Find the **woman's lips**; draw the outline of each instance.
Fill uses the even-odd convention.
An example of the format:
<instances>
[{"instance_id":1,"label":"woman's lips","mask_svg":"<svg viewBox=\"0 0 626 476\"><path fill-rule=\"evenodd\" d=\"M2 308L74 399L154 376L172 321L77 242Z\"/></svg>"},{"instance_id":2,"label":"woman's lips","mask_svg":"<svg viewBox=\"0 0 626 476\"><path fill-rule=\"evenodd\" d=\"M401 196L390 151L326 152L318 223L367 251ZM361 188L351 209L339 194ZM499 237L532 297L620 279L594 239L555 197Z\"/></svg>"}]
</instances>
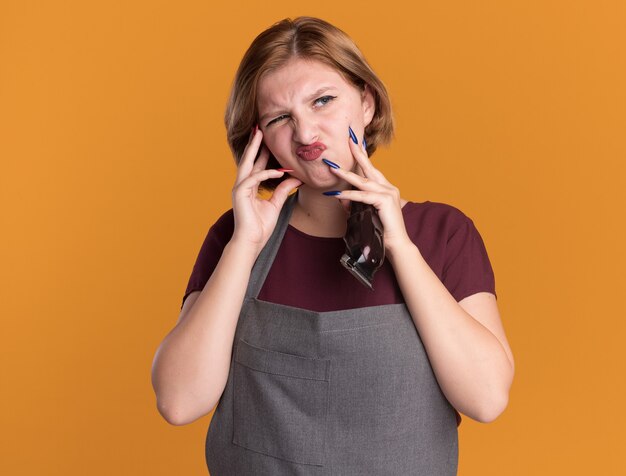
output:
<instances>
[{"instance_id":1,"label":"woman's lips","mask_svg":"<svg viewBox=\"0 0 626 476\"><path fill-rule=\"evenodd\" d=\"M305 146L298 147L296 151L296 155L303 160L307 161L311 161L319 158L323 152L326 148L325 144L320 142L316 142L316 143Z\"/></svg>"}]
</instances>

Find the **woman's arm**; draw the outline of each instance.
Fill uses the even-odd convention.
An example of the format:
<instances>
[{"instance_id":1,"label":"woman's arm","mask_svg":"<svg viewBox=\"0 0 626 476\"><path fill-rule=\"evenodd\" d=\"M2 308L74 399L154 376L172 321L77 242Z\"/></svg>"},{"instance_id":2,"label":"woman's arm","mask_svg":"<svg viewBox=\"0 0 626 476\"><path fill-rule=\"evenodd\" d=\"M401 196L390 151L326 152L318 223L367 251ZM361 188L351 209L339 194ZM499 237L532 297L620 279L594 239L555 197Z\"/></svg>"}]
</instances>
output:
<instances>
[{"instance_id":1,"label":"woman's arm","mask_svg":"<svg viewBox=\"0 0 626 476\"><path fill-rule=\"evenodd\" d=\"M162 416L171 424L182 425L192 422L211 411L218 402L227 382L235 331L251 271L258 253L248 245L231 240L225 247L219 262L204 288L190 308L183 306L177 326L166 336L155 354L152 370L152 382L157 398L157 407Z\"/></svg>"},{"instance_id":2,"label":"woman's arm","mask_svg":"<svg viewBox=\"0 0 626 476\"><path fill-rule=\"evenodd\" d=\"M476 293L458 303L432 270L408 235L402 213L400 192L372 163L358 139L346 139L358 165L356 173L339 168L329 167L330 171L355 186L358 190L342 190L336 197L341 200L354 200L373 205L377 210L383 225L385 247L406 303L425 348L439 384L448 401L459 411L478 421L485 422L493 421L504 409L508 403L508 396L514 373L513 357L503 331L494 295L487 293ZM355 133L350 128L351 136Z\"/></svg>"},{"instance_id":3,"label":"woman's arm","mask_svg":"<svg viewBox=\"0 0 626 476\"><path fill-rule=\"evenodd\" d=\"M288 178L277 186L269 199L260 199L257 193L260 183L271 178L281 178L285 172L273 169L265 169L269 159L269 150L264 146L255 160L262 143L262 132L256 127L252 132L237 170L237 176L233 192L234 231L231 239L224 249L221 257L209 280L193 305L183 307L178 323L166 337L158 349L154 358L152 372L152 381L159 411L168 422L177 425L187 424L210 412L214 408L223 392L228 378L235 331L253 265L275 228L278 217L290 190L303 183L295 178Z\"/></svg>"},{"instance_id":4,"label":"woman's arm","mask_svg":"<svg viewBox=\"0 0 626 476\"><path fill-rule=\"evenodd\" d=\"M438 382L448 401L460 412L478 421L486 423L495 420L507 406L509 392L514 374L514 359L503 330L495 298L492 293L478 293L457 302L429 266L414 243L409 241L388 254L402 292L427 353Z\"/></svg>"}]
</instances>

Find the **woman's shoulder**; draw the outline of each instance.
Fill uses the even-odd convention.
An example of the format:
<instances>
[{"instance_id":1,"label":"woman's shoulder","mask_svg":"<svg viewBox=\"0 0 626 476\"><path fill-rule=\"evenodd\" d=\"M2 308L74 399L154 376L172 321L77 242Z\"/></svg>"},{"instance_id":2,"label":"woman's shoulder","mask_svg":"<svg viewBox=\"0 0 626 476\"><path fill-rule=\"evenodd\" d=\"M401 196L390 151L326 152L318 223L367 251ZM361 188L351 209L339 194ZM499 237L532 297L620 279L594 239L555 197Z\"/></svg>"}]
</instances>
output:
<instances>
[{"instance_id":1,"label":"woman's shoulder","mask_svg":"<svg viewBox=\"0 0 626 476\"><path fill-rule=\"evenodd\" d=\"M230 208L222 213L212 226L220 228L226 228L234 226L234 212L232 208Z\"/></svg>"},{"instance_id":2,"label":"woman's shoulder","mask_svg":"<svg viewBox=\"0 0 626 476\"><path fill-rule=\"evenodd\" d=\"M234 229L234 213L232 207L222 213L209 227L205 239L205 245L210 242L219 244L222 248L231 239Z\"/></svg>"},{"instance_id":3,"label":"woman's shoulder","mask_svg":"<svg viewBox=\"0 0 626 476\"><path fill-rule=\"evenodd\" d=\"M403 208L403 213L406 219L417 220L419 221L461 223L467 220L471 220L461 209L456 206L447 203L427 200L420 202L408 200Z\"/></svg>"},{"instance_id":4,"label":"woman's shoulder","mask_svg":"<svg viewBox=\"0 0 626 476\"><path fill-rule=\"evenodd\" d=\"M421 202L408 201L403 210L406 231L413 242L421 244L422 248L432 247L436 248L450 242L453 238L461 240L472 235L476 229L473 220L459 207L448 203L426 200Z\"/></svg>"}]
</instances>

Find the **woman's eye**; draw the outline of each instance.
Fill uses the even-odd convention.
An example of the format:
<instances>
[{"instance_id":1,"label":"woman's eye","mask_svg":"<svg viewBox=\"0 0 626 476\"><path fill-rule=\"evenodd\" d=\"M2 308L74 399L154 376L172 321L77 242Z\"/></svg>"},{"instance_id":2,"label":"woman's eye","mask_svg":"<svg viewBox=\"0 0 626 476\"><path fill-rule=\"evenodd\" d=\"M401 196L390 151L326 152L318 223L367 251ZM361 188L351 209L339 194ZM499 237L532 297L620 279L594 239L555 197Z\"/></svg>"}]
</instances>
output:
<instances>
[{"instance_id":1,"label":"woman's eye","mask_svg":"<svg viewBox=\"0 0 626 476\"><path fill-rule=\"evenodd\" d=\"M333 100L336 99L336 96L332 96L328 95L329 96L324 96L317 99L316 99L314 103L323 106L327 104ZM289 116L287 115L282 115L278 117L269 122L266 127L271 125L282 120L284 118Z\"/></svg>"},{"instance_id":2,"label":"woman's eye","mask_svg":"<svg viewBox=\"0 0 626 476\"><path fill-rule=\"evenodd\" d=\"M318 103L322 103L320 104L325 105L337 97L335 96L324 96L319 98L315 101L316 105Z\"/></svg>"},{"instance_id":3,"label":"woman's eye","mask_svg":"<svg viewBox=\"0 0 626 476\"><path fill-rule=\"evenodd\" d=\"M286 117L288 116L286 115L282 115L278 117L269 122L267 125L268 126L272 125L272 124L281 120Z\"/></svg>"}]
</instances>

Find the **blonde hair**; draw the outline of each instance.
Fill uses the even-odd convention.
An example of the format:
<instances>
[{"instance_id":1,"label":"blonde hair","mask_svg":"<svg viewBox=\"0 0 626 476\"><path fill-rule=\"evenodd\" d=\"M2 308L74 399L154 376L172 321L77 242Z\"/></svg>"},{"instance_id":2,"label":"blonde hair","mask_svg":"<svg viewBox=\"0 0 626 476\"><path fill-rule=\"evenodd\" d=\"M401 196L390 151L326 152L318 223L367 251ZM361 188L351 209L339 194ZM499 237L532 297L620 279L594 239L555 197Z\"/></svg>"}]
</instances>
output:
<instances>
[{"instance_id":1,"label":"blonde hair","mask_svg":"<svg viewBox=\"0 0 626 476\"><path fill-rule=\"evenodd\" d=\"M319 61L333 68L347 81L362 91L367 83L370 87L375 98L375 113L370 123L365 129L365 136L368 154L372 155L380 144L388 144L393 136L394 124L389 96L384 85L371 68L352 39L340 29L321 19L312 17L298 17L292 20L287 18L274 24L256 37L244 55L235 76L225 112L225 124L227 132L227 139L236 163L240 161L248 141L251 129L258 123L258 111L256 105L258 84L262 75L279 68L293 58L298 58ZM277 179L271 179L261 183L261 188L272 191L285 177ZM277 168L281 166L271 153L267 168Z\"/></svg>"}]
</instances>

